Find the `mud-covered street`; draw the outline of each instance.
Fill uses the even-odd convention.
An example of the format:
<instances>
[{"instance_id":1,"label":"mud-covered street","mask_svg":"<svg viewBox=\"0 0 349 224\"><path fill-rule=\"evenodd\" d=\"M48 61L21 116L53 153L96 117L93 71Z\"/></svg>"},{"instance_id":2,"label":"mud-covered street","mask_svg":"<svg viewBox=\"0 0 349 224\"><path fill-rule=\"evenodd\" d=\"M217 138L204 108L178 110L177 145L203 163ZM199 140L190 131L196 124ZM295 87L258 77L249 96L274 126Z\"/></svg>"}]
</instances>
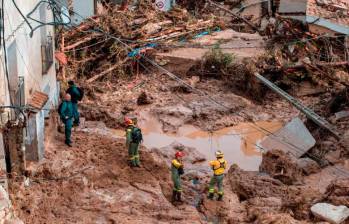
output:
<instances>
[{"instance_id":1,"label":"mud-covered street","mask_svg":"<svg viewBox=\"0 0 349 224\"><path fill-rule=\"evenodd\" d=\"M226 112L217 106L205 105L201 97L193 93L176 93L180 97L173 97L172 91L163 91L161 87L175 84L170 81L164 82L154 74L143 76L134 82L138 83L145 82L141 89L132 89L127 84L135 80L125 80L111 91L97 95L98 101L87 101L82 104L83 116L89 119L73 132L74 148L68 148L63 144L64 138L63 134L57 132L55 127L51 127L46 135L47 151L44 162L35 165L26 185L21 182L12 184L11 188L13 201L20 218L28 223L215 223L248 223L252 221L259 223L277 223L280 219L284 223L303 223L297 220L306 220L310 223L316 221L309 213L309 208L313 203L324 200L348 200L347 182L340 172L329 167L322 170L316 163L312 168L307 167L302 171L298 163L282 152L263 155L263 151L258 148L258 142L268 134L264 131L255 127L262 127L273 133L298 112L288 104L271 93L267 97L271 100L266 104L258 105L227 90L221 90L224 99L223 103L251 115L258 126L231 112ZM142 168L130 168L127 163L128 157L124 142L124 131L122 127L122 116L117 116L126 108L139 116L139 126L143 129L144 141L141 151ZM211 201L206 199L209 178L211 174L208 164L209 159L213 159L216 149L224 151L230 167L225 183L225 197L223 202ZM174 206L171 201L172 184L169 169L171 159L177 147L184 147L186 172L184 176L184 204ZM286 184L280 179L258 172L263 157L263 167L269 172L274 172L272 166L279 163L285 171L285 178L293 178L293 184ZM217 93L214 89L204 89L209 84L221 89L222 81L203 81L197 87L211 93ZM137 105L137 98L144 90L153 103L143 106ZM345 170L349 168L348 160L338 160L338 167ZM304 98L304 102L309 102L314 98ZM271 106L281 109L275 112ZM48 125L55 125L55 121L50 121ZM334 180L340 181L335 186ZM192 109L196 106L195 115Z\"/></svg>"},{"instance_id":2,"label":"mud-covered street","mask_svg":"<svg viewBox=\"0 0 349 224\"><path fill-rule=\"evenodd\" d=\"M11 201L11 214L27 224L138 224L166 223L181 224L233 224L237 223L270 224L301 224L312 223L349 224L349 73L348 2L344 0L319 1L309 0L300 5L290 0L253 2L249 1L179 1L167 10L159 9L160 1L143 0L119 4L107 0L95 2L95 14L76 22L78 6L68 1L67 12L72 14L75 22L69 25L57 25L54 54L60 91L59 105L47 110L48 95L46 100L34 113L46 113L43 135L33 139L38 145L43 137L43 158L33 161L25 156L33 149L17 143L20 161L11 166L17 169L8 174L8 191ZM131 128L140 128L143 139L139 141L140 166L135 165L138 155L129 155L134 136L128 132ZM174 158L184 173L179 175L181 188L174 186ZM223 191L209 188L210 178L223 178ZM72 86L76 87L80 98L73 101ZM173 195L177 190L182 200L174 200ZM303 12L297 11L300 6L305 7ZM209 198L213 191L218 197ZM305 22L298 17L305 14ZM218 161L218 169L211 162ZM25 123L26 131L33 132ZM219 168L224 173L215 174ZM220 162L223 157L227 164Z\"/></svg>"}]
</instances>

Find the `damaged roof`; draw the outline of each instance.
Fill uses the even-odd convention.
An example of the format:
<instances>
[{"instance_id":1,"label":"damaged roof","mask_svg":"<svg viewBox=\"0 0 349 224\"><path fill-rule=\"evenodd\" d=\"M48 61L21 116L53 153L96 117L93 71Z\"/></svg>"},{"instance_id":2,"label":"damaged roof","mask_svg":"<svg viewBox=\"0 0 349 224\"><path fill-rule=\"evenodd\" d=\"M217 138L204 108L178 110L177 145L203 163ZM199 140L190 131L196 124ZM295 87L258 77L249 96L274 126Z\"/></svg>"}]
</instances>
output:
<instances>
[{"instance_id":1,"label":"damaged roof","mask_svg":"<svg viewBox=\"0 0 349 224\"><path fill-rule=\"evenodd\" d=\"M307 9L307 13L306 13L308 17L307 22L309 23L313 22L314 24L318 25L323 26L331 30L344 34L349 35L349 0L328 0L324 1L316 0L308 0ZM310 19L314 19L312 22Z\"/></svg>"},{"instance_id":2,"label":"damaged roof","mask_svg":"<svg viewBox=\"0 0 349 224\"><path fill-rule=\"evenodd\" d=\"M300 20L311 25L315 25L323 27L335 32L342 34L349 35L349 0L297 0L293 1L285 0L281 0L280 3L279 12L282 16L295 19Z\"/></svg>"},{"instance_id":3,"label":"damaged roof","mask_svg":"<svg viewBox=\"0 0 349 224\"><path fill-rule=\"evenodd\" d=\"M47 94L44 93L39 91L36 91L32 94L31 98L28 103L28 106L39 110L43 108L47 102L49 98Z\"/></svg>"}]
</instances>

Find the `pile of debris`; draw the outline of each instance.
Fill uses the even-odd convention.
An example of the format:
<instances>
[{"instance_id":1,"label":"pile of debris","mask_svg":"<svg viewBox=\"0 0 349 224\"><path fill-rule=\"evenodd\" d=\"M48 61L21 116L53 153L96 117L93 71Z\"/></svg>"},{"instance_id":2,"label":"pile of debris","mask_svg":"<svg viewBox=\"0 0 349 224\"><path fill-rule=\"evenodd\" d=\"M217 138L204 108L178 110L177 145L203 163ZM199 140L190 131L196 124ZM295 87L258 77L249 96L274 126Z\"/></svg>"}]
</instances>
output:
<instances>
[{"instance_id":1,"label":"pile of debris","mask_svg":"<svg viewBox=\"0 0 349 224\"><path fill-rule=\"evenodd\" d=\"M65 40L64 45L60 48L67 54L70 71L69 74L76 74L77 78L87 79L87 83L91 83L97 80L101 80L110 74L109 81L114 76L120 77L132 74L133 70L136 69L135 62L141 58L141 55L150 54L153 49L160 46L163 42L168 42L174 39L184 38L215 27L222 27L221 21L212 14L205 14L200 17L194 17L184 9L176 8L168 12L160 12L155 10L149 0L139 1L138 7L133 10L125 11L119 11L117 7L113 7L105 14L94 17L86 21L73 29L65 31L62 35Z\"/></svg>"}]
</instances>

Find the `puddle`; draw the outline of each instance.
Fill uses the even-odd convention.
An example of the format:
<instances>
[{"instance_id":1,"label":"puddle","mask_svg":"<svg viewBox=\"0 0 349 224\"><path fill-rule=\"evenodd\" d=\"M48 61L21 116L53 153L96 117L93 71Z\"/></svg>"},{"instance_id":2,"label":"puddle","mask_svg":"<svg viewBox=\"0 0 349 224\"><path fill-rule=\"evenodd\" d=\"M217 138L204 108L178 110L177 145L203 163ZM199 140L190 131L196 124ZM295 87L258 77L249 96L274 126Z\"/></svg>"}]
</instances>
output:
<instances>
[{"instance_id":1,"label":"puddle","mask_svg":"<svg viewBox=\"0 0 349 224\"><path fill-rule=\"evenodd\" d=\"M162 133L160 122L152 116L148 116L140 120L139 125L142 129L144 134L144 145L148 148L159 148L167 146L175 141L180 143L186 146L195 148L203 154L209 159L214 159L214 154L216 150L220 150L224 152L226 160L231 164L235 163L245 170L257 171L261 162L261 152L255 144L258 144L266 135L251 124L247 123L243 123L236 126L222 129L211 133L203 131L191 125L185 125L179 128L178 132L175 134ZM263 121L261 122L255 122L260 126L271 132L275 132L282 127L282 122L269 122Z\"/></svg>"},{"instance_id":2,"label":"puddle","mask_svg":"<svg viewBox=\"0 0 349 224\"><path fill-rule=\"evenodd\" d=\"M215 158L214 155L215 151L220 150L224 152L225 158L231 166L234 163L238 164L242 169L252 171L258 170L262 159L261 156L262 152L256 146L266 135L252 124L248 123L242 123L236 126L226 128L210 133L199 129L191 125L185 125L179 128L176 134L162 132L162 124L153 116L147 113L141 113L139 124L142 130L144 139L143 145L148 148L159 148L167 146L176 141L186 146L195 148L203 154L210 160ZM105 128L96 128L85 130L89 132L97 132L100 134L117 137L124 137L124 130L113 130ZM275 132L282 127L282 122L272 122L262 121L260 122L256 122L257 125L271 132Z\"/></svg>"}]
</instances>

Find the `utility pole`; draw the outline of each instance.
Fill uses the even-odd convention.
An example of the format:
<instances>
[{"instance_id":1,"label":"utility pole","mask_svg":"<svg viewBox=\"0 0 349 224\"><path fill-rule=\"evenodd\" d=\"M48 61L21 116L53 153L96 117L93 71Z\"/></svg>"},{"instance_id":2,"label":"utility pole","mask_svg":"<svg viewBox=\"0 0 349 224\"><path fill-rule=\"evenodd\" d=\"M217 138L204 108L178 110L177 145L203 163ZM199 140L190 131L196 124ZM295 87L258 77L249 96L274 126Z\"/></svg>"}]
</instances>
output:
<instances>
[{"instance_id":1,"label":"utility pole","mask_svg":"<svg viewBox=\"0 0 349 224\"><path fill-rule=\"evenodd\" d=\"M305 106L298 100L293 97L281 89L276 85L265 78L258 73L254 73L255 77L263 83L272 90L278 94L289 102L308 117L310 119L315 123L321 127L327 130L335 137L339 140L340 138L340 134L336 131L334 126L333 126L326 120L322 117L317 114L312 110L309 108Z\"/></svg>"}]
</instances>

